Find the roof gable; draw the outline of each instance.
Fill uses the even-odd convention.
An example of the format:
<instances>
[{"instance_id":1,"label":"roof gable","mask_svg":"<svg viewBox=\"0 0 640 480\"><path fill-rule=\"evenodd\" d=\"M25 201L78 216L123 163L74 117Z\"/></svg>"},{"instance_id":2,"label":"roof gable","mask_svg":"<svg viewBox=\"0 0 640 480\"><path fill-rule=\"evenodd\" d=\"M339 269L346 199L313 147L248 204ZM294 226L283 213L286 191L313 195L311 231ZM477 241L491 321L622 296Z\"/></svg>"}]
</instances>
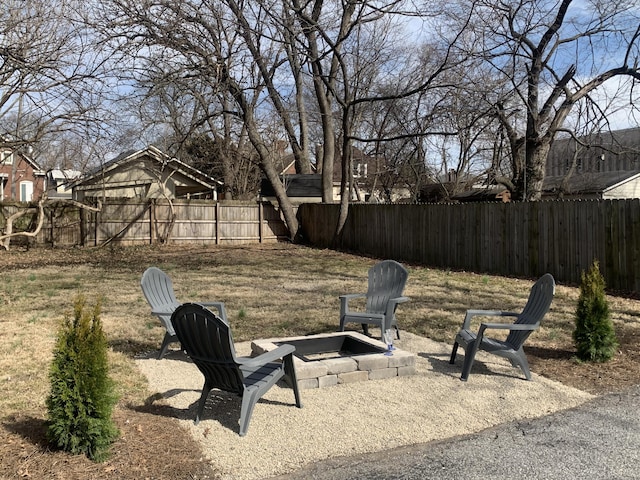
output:
<instances>
[{"instance_id":1,"label":"roof gable","mask_svg":"<svg viewBox=\"0 0 640 480\"><path fill-rule=\"evenodd\" d=\"M148 146L147 148L135 151L136 150L125 151L114 158L108 161L98 168L79 178L72 183L70 187L75 187L95 183L104 177L120 169L124 169L130 167L134 170L138 166L134 164L150 160L162 168L167 167L208 188L214 189L223 183L175 158L169 156L154 146Z\"/></svg>"}]
</instances>

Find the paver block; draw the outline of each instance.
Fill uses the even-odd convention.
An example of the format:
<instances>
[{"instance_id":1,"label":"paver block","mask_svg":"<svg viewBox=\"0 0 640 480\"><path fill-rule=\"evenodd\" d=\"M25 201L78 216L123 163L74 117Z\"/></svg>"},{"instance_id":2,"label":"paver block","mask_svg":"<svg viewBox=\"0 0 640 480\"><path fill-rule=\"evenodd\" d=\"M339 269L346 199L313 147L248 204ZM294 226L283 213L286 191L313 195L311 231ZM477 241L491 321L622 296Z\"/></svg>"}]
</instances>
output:
<instances>
[{"instance_id":1,"label":"paver block","mask_svg":"<svg viewBox=\"0 0 640 480\"><path fill-rule=\"evenodd\" d=\"M416 369L415 365L410 365L408 366L398 367L398 376L404 376L413 375L416 373Z\"/></svg>"},{"instance_id":2,"label":"paver block","mask_svg":"<svg viewBox=\"0 0 640 480\"><path fill-rule=\"evenodd\" d=\"M388 357L389 367L400 367L412 365L415 365L415 355L409 352L395 350L393 355Z\"/></svg>"},{"instance_id":3,"label":"paver block","mask_svg":"<svg viewBox=\"0 0 640 480\"><path fill-rule=\"evenodd\" d=\"M299 389L303 390L304 389L310 389L319 388L319 385L318 378L308 378L310 379L306 379L298 380L298 385Z\"/></svg>"},{"instance_id":4,"label":"paver block","mask_svg":"<svg viewBox=\"0 0 640 480\"><path fill-rule=\"evenodd\" d=\"M352 372L343 373L338 375L338 383L353 383L368 380L369 376L369 371L356 371Z\"/></svg>"},{"instance_id":5,"label":"paver block","mask_svg":"<svg viewBox=\"0 0 640 480\"><path fill-rule=\"evenodd\" d=\"M355 358L358 363L358 370L373 370L378 369L387 368L389 364L389 357L385 356L384 354L380 353L381 354L367 355L363 355Z\"/></svg>"},{"instance_id":6,"label":"paver block","mask_svg":"<svg viewBox=\"0 0 640 480\"><path fill-rule=\"evenodd\" d=\"M396 368L387 368L383 369L371 370L369 373L369 380L377 380L395 377L398 373Z\"/></svg>"},{"instance_id":7,"label":"paver block","mask_svg":"<svg viewBox=\"0 0 640 480\"><path fill-rule=\"evenodd\" d=\"M298 359L294 357L294 364L297 378L300 379L317 378L326 375L328 371L327 366L319 362L305 362Z\"/></svg>"},{"instance_id":8,"label":"paver block","mask_svg":"<svg viewBox=\"0 0 640 480\"><path fill-rule=\"evenodd\" d=\"M326 376L318 378L318 387L321 388L338 384L338 376L336 375L326 375Z\"/></svg>"},{"instance_id":9,"label":"paver block","mask_svg":"<svg viewBox=\"0 0 640 480\"><path fill-rule=\"evenodd\" d=\"M356 361L352 358L335 358L333 359L327 359L320 362L327 367L327 374L337 374L354 371L358 370L358 365Z\"/></svg>"}]
</instances>

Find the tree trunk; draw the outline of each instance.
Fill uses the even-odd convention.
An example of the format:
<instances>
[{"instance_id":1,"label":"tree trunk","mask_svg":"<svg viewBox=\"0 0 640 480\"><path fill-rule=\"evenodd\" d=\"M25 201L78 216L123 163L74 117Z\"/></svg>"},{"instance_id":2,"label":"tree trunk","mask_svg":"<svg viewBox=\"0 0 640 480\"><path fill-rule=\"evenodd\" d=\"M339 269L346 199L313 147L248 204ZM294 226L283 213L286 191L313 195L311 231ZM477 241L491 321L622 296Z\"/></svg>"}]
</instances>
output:
<instances>
[{"instance_id":1,"label":"tree trunk","mask_svg":"<svg viewBox=\"0 0 640 480\"><path fill-rule=\"evenodd\" d=\"M550 141L545 140L540 144L536 145L536 148L532 148L530 152L527 152L527 167L525 173L526 184L525 189L526 200L531 201L537 201L541 199L547 158L550 148Z\"/></svg>"}]
</instances>

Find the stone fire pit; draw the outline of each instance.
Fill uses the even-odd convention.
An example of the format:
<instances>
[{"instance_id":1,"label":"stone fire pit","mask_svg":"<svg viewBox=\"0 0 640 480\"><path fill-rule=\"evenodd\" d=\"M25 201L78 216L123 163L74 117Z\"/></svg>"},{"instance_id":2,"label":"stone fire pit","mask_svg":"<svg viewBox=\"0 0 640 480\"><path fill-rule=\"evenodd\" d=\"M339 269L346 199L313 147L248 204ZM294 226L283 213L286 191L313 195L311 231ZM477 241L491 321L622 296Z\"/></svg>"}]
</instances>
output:
<instances>
[{"instance_id":1,"label":"stone fire pit","mask_svg":"<svg viewBox=\"0 0 640 480\"><path fill-rule=\"evenodd\" d=\"M299 388L303 389L324 387L338 384L411 375L415 373L415 354L395 348L392 356L385 356L386 344L356 332L338 332L332 333L295 337L266 339L253 341L251 347L253 356L272 350L285 343L296 346L294 361Z\"/></svg>"}]
</instances>

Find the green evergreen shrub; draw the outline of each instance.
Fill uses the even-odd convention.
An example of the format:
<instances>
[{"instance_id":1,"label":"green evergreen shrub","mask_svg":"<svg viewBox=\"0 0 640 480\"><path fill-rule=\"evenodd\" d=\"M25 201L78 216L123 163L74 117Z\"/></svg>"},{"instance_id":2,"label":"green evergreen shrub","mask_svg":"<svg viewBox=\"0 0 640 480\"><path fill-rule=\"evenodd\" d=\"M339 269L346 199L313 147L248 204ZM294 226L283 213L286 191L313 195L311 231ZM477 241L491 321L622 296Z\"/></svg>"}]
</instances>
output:
<instances>
[{"instance_id":1,"label":"green evergreen shrub","mask_svg":"<svg viewBox=\"0 0 640 480\"><path fill-rule=\"evenodd\" d=\"M573 334L578 359L585 361L598 362L605 362L609 360L615 355L618 345L617 339L610 314L605 292L605 282L599 270L599 264L596 259L587 273L582 272L579 298L575 316L576 325Z\"/></svg>"},{"instance_id":2,"label":"green evergreen shrub","mask_svg":"<svg viewBox=\"0 0 640 480\"><path fill-rule=\"evenodd\" d=\"M74 302L74 319L66 318L60 327L49 376L52 389L46 401L48 412L48 439L57 447L74 454L85 454L92 460L101 461L107 458L109 446L118 435L118 431L111 417L116 400L114 385L108 374L107 343L100 320L101 302L97 301L92 311L85 310L86 302L84 296L79 295Z\"/></svg>"}]
</instances>

